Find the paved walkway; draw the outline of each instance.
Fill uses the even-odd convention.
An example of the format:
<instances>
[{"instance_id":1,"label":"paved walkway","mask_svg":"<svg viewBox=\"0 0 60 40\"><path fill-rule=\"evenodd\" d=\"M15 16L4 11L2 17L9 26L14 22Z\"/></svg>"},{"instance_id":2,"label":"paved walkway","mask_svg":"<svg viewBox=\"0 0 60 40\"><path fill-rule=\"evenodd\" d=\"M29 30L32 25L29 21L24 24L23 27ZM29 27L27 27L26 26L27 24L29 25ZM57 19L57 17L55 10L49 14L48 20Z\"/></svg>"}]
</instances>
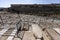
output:
<instances>
[{"instance_id":1,"label":"paved walkway","mask_svg":"<svg viewBox=\"0 0 60 40\"><path fill-rule=\"evenodd\" d=\"M34 37L32 32L30 31L25 31L25 32L24 36L22 40L36 40L35 37Z\"/></svg>"},{"instance_id":2,"label":"paved walkway","mask_svg":"<svg viewBox=\"0 0 60 40\"><path fill-rule=\"evenodd\" d=\"M42 29L37 25L39 24L32 24L32 31L34 34L36 38L41 38L42 36Z\"/></svg>"}]
</instances>

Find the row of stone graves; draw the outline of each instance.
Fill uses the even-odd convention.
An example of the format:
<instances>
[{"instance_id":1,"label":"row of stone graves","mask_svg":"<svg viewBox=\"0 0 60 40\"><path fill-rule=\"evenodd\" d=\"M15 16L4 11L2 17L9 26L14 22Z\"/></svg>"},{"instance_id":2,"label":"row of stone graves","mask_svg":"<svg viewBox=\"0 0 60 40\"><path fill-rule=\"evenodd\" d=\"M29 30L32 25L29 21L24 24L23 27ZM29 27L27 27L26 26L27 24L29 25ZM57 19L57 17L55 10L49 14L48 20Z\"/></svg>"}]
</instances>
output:
<instances>
[{"instance_id":1,"label":"row of stone graves","mask_svg":"<svg viewBox=\"0 0 60 40\"><path fill-rule=\"evenodd\" d=\"M60 29L59 25L60 26L60 20L57 19L49 18L49 17L34 16L34 15L17 14L17 13L0 13L0 23L1 25L0 25L1 32L0 32L1 34L0 34L1 38L0 38L1 40L6 40L6 39L9 40L11 38L11 40L53 40L54 39L54 40L59 40L60 37L60 35L59 35L60 33L59 33L59 29ZM55 29L56 27L57 29ZM4 30L2 30L3 28ZM4 31L3 33L2 31ZM55 38L54 35L55 35ZM52 32L50 33L50 32ZM4 37L4 36L6 36ZM5 28L5 29L4 29ZM58 30L57 30L58 29ZM5 30L5 31L4 30ZM56 30L57 30L57 31ZM53 34L53 35L52 35ZM58 35L58 36L57 36ZM12 37L11 37L12 36ZM55 39L56 38L56 39Z\"/></svg>"}]
</instances>

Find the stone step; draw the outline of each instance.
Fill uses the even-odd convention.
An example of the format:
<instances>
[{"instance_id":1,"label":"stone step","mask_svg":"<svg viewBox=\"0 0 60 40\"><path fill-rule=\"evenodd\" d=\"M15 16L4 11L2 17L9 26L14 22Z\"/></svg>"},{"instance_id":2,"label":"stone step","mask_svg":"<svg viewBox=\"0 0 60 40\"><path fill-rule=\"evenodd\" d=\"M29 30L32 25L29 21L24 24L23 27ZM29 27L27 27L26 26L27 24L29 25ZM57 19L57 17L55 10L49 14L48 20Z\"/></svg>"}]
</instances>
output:
<instances>
[{"instance_id":1,"label":"stone step","mask_svg":"<svg viewBox=\"0 0 60 40\"><path fill-rule=\"evenodd\" d=\"M13 40L14 37L17 31L17 29L14 29L11 34L7 39L8 40ZM12 35L13 35L13 36L12 37Z\"/></svg>"},{"instance_id":2,"label":"stone step","mask_svg":"<svg viewBox=\"0 0 60 40\"><path fill-rule=\"evenodd\" d=\"M22 40L19 38L15 38L12 40Z\"/></svg>"},{"instance_id":3,"label":"stone step","mask_svg":"<svg viewBox=\"0 0 60 40\"><path fill-rule=\"evenodd\" d=\"M14 29L9 29L3 34L2 35L0 38L2 40L6 40ZM7 33L7 34L6 35L6 33Z\"/></svg>"},{"instance_id":4,"label":"stone step","mask_svg":"<svg viewBox=\"0 0 60 40\"><path fill-rule=\"evenodd\" d=\"M13 27L12 29L10 29L3 34L3 36L10 36L10 35L14 29Z\"/></svg>"},{"instance_id":5,"label":"stone step","mask_svg":"<svg viewBox=\"0 0 60 40\"><path fill-rule=\"evenodd\" d=\"M47 31L44 30L43 33L43 39L46 40L52 40L50 36L47 32Z\"/></svg>"},{"instance_id":6,"label":"stone step","mask_svg":"<svg viewBox=\"0 0 60 40\"><path fill-rule=\"evenodd\" d=\"M35 37L34 37L32 32L30 31L25 31L25 33L22 40L36 40Z\"/></svg>"},{"instance_id":7,"label":"stone step","mask_svg":"<svg viewBox=\"0 0 60 40\"><path fill-rule=\"evenodd\" d=\"M12 40L14 37L16 33L16 29L12 29L14 28L10 29L12 28L9 29L3 34L2 35L0 38L0 40Z\"/></svg>"},{"instance_id":8,"label":"stone step","mask_svg":"<svg viewBox=\"0 0 60 40\"><path fill-rule=\"evenodd\" d=\"M0 37L7 31L10 29L8 28L4 29L3 28L0 32Z\"/></svg>"},{"instance_id":9,"label":"stone step","mask_svg":"<svg viewBox=\"0 0 60 40\"><path fill-rule=\"evenodd\" d=\"M60 34L60 28L52 28L59 34Z\"/></svg>"},{"instance_id":10,"label":"stone step","mask_svg":"<svg viewBox=\"0 0 60 40\"><path fill-rule=\"evenodd\" d=\"M57 32L52 29L47 29L47 31L53 40L60 40L60 36Z\"/></svg>"}]
</instances>

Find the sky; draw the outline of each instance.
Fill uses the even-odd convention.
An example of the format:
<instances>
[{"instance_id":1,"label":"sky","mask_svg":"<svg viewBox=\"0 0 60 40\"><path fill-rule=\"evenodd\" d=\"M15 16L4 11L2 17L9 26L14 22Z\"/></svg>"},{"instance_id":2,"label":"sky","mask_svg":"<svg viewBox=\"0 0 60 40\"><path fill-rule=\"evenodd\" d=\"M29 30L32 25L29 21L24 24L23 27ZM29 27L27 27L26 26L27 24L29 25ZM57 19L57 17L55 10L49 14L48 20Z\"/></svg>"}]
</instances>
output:
<instances>
[{"instance_id":1,"label":"sky","mask_svg":"<svg viewBox=\"0 0 60 40\"><path fill-rule=\"evenodd\" d=\"M0 0L0 7L10 7L11 4L47 4L56 3L60 3L60 0Z\"/></svg>"}]
</instances>

